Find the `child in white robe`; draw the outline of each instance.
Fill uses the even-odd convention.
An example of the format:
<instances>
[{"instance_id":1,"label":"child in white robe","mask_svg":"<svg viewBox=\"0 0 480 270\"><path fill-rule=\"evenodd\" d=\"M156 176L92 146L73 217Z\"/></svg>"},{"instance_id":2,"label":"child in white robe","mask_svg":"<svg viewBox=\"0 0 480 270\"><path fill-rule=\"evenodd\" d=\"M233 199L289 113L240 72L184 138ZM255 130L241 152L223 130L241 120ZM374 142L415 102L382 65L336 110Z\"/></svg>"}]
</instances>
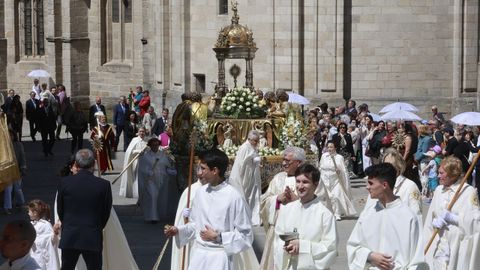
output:
<instances>
[{"instance_id":1,"label":"child in white robe","mask_svg":"<svg viewBox=\"0 0 480 270\"><path fill-rule=\"evenodd\" d=\"M55 270L60 269L59 257L55 243L55 236L52 225L50 222L50 206L41 200L33 200L28 203L28 213L30 217L32 225L34 226L37 236L31 248L30 255L38 264L42 270Z\"/></svg>"}]
</instances>

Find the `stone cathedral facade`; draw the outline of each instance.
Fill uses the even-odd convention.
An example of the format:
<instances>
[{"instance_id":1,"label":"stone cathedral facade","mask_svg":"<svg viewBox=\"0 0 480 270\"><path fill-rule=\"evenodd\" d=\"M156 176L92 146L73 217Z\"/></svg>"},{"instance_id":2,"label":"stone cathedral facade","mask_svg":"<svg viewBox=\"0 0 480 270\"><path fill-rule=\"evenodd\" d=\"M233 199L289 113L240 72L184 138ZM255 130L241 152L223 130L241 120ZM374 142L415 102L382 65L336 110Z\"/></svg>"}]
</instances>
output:
<instances>
[{"instance_id":1,"label":"stone cathedral facade","mask_svg":"<svg viewBox=\"0 0 480 270\"><path fill-rule=\"evenodd\" d=\"M251 29L258 49L253 64L253 86L265 90L287 89L300 93L315 101L315 106L325 101L338 105L350 98L360 102L369 102L373 112L386 102L406 101L418 106L426 113L431 105L438 104L441 111L449 113L477 109L479 105L479 0L346 0L342 1L326 0L237 0L240 23ZM150 90L157 106L173 107L180 99L180 94L186 91L196 91L211 95L218 80L218 67L213 48L220 29L230 24L232 14L230 0L0 0L0 89L14 88L26 100L33 81L25 75L32 69L46 69L51 75L48 84L63 83L72 97L86 104L92 102L95 96L102 96L105 104L114 104L119 96L140 85ZM233 87L233 80L227 70L235 63L242 68L239 85L245 80L244 61L230 60L225 63L227 86Z\"/></svg>"}]
</instances>

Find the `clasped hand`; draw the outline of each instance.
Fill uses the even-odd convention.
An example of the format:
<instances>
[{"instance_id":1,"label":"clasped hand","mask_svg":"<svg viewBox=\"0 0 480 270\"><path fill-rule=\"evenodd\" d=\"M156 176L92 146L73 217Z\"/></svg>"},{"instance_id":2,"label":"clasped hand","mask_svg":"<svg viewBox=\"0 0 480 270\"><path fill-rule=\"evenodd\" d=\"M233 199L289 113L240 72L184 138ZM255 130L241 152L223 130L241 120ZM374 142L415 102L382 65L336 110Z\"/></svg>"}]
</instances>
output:
<instances>
[{"instance_id":1,"label":"clasped hand","mask_svg":"<svg viewBox=\"0 0 480 270\"><path fill-rule=\"evenodd\" d=\"M373 265L377 267L381 270L390 270L394 269L395 265L395 263L392 257L388 255L376 252L371 252L368 257L368 261Z\"/></svg>"},{"instance_id":2,"label":"clasped hand","mask_svg":"<svg viewBox=\"0 0 480 270\"><path fill-rule=\"evenodd\" d=\"M297 195L287 186L284 192L279 195L278 194L277 200L283 204L287 204L288 203L296 200L297 199L298 199Z\"/></svg>"},{"instance_id":3,"label":"clasped hand","mask_svg":"<svg viewBox=\"0 0 480 270\"><path fill-rule=\"evenodd\" d=\"M432 220L432 226L437 229L441 229L446 226L449 225L457 225L459 221L459 217L458 215L451 212L452 211L444 210L440 215Z\"/></svg>"},{"instance_id":4,"label":"clasped hand","mask_svg":"<svg viewBox=\"0 0 480 270\"><path fill-rule=\"evenodd\" d=\"M300 240L297 239L289 241L287 245L285 247L284 245L284 250L291 255L298 255L299 253L299 241Z\"/></svg>"}]
</instances>

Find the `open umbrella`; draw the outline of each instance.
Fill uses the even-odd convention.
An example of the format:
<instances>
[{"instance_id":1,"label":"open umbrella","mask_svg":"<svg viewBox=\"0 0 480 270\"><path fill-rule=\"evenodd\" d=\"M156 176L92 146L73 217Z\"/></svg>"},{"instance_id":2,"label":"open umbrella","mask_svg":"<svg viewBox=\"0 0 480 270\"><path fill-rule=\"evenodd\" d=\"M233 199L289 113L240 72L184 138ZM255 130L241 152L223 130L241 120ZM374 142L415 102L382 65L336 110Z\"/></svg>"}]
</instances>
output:
<instances>
[{"instance_id":1,"label":"open umbrella","mask_svg":"<svg viewBox=\"0 0 480 270\"><path fill-rule=\"evenodd\" d=\"M413 112L402 110L394 110L396 111L391 111L381 116L381 119L385 121L420 121L423 119L420 117Z\"/></svg>"},{"instance_id":2,"label":"open umbrella","mask_svg":"<svg viewBox=\"0 0 480 270\"><path fill-rule=\"evenodd\" d=\"M461 113L455 116L450 119L451 121L457 124L460 124L472 126L480 126L480 113L478 112L463 112L465 113Z\"/></svg>"},{"instance_id":3,"label":"open umbrella","mask_svg":"<svg viewBox=\"0 0 480 270\"><path fill-rule=\"evenodd\" d=\"M35 70L31 70L33 71L29 72L27 76L29 77L36 78L46 78L50 77L50 74L46 71L41 69L37 69Z\"/></svg>"},{"instance_id":4,"label":"open umbrella","mask_svg":"<svg viewBox=\"0 0 480 270\"><path fill-rule=\"evenodd\" d=\"M420 111L413 105L408 103L402 102L396 102L387 105L380 110L380 113L385 113L393 111L401 110L403 111L416 112Z\"/></svg>"},{"instance_id":5,"label":"open umbrella","mask_svg":"<svg viewBox=\"0 0 480 270\"><path fill-rule=\"evenodd\" d=\"M307 105L311 103L310 102L308 99L301 95L296 93L290 92L288 92L289 99L288 102L291 103L303 105Z\"/></svg>"},{"instance_id":6,"label":"open umbrella","mask_svg":"<svg viewBox=\"0 0 480 270\"><path fill-rule=\"evenodd\" d=\"M377 114L373 113L370 112L369 115L372 116L374 122L378 122L381 121L381 116Z\"/></svg>"}]
</instances>

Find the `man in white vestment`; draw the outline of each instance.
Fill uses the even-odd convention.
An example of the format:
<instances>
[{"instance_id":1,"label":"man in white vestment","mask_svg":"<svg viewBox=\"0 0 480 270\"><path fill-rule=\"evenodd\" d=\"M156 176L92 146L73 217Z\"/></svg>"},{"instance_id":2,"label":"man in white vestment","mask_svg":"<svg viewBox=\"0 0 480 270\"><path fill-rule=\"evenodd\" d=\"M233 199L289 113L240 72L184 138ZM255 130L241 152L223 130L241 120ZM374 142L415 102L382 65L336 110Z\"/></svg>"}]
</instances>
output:
<instances>
[{"instance_id":1,"label":"man in white vestment","mask_svg":"<svg viewBox=\"0 0 480 270\"><path fill-rule=\"evenodd\" d=\"M260 226L260 206L261 184L260 166L259 166L261 159L258 153L258 145L260 137L259 132L255 130L251 130L248 134L247 140L240 146L233 164L229 179L229 183L237 189L245 198L252 212L252 226Z\"/></svg>"},{"instance_id":2,"label":"man in white vestment","mask_svg":"<svg viewBox=\"0 0 480 270\"><path fill-rule=\"evenodd\" d=\"M295 171L306 158L304 150L298 147L288 147L283 153L283 158L282 165L283 171L275 175L271 181L267 190L261 197L261 206L260 211L263 224L264 227L267 232L264 251L262 255L261 269L273 269L273 254L274 228L276 221L278 208L298 199L295 186ZM332 209L329 196L325 187L321 181L319 183L315 193L323 204L331 211Z\"/></svg>"},{"instance_id":3,"label":"man in white vestment","mask_svg":"<svg viewBox=\"0 0 480 270\"><path fill-rule=\"evenodd\" d=\"M429 210L425 219L424 230L424 240L427 244L436 228L440 231L429 248L426 254L426 259L431 269L466 270L470 270L479 269L480 263L480 213L478 197L475 189L466 183L463 185L460 195L449 212L447 208L455 193L460 187L460 179L462 172L462 164L460 160L454 157L448 157L441 162L439 170L439 180L440 184L435 190L434 195Z\"/></svg>"},{"instance_id":4,"label":"man in white vestment","mask_svg":"<svg viewBox=\"0 0 480 270\"><path fill-rule=\"evenodd\" d=\"M138 172L137 174L138 166L138 160L137 158L124 173L121 178L121 182L119 191L119 195L123 197L130 198L138 198ZM144 127L139 128L137 136L133 138L128 146L124 156L124 162L123 169L140 153L144 150L147 144L146 131Z\"/></svg>"},{"instance_id":5,"label":"man in white vestment","mask_svg":"<svg viewBox=\"0 0 480 270\"><path fill-rule=\"evenodd\" d=\"M370 194L371 198L377 200L376 204L367 205L361 214L347 242L347 252L349 269L379 269L383 270L398 269L429 269L424 260L420 223L416 214L392 192L395 185L396 171L392 164L386 163L370 166L365 172L368 177L367 188Z\"/></svg>"},{"instance_id":6,"label":"man in white vestment","mask_svg":"<svg viewBox=\"0 0 480 270\"><path fill-rule=\"evenodd\" d=\"M337 236L335 218L331 211L326 208L315 194L320 178L320 173L316 167L312 165L304 163L295 171L296 183L296 189L299 199L291 203L280 209L276 226L275 225L274 263L276 269L329 269L334 262L337 255L337 250L338 240ZM285 241L279 238L296 232L298 235L293 240Z\"/></svg>"},{"instance_id":7,"label":"man in white vestment","mask_svg":"<svg viewBox=\"0 0 480 270\"><path fill-rule=\"evenodd\" d=\"M234 255L251 248L253 237L250 211L245 201L239 192L225 181L225 174L229 161L225 153L217 149L214 149L201 154L199 168L197 172L198 177L204 178L207 184L199 188L192 203L193 206L190 213L190 223L183 225L167 227L164 232L168 237L175 236L175 241L178 246L184 246L194 239L195 243L190 256L189 269L194 270L213 269L238 270L234 265Z\"/></svg>"}]
</instances>

